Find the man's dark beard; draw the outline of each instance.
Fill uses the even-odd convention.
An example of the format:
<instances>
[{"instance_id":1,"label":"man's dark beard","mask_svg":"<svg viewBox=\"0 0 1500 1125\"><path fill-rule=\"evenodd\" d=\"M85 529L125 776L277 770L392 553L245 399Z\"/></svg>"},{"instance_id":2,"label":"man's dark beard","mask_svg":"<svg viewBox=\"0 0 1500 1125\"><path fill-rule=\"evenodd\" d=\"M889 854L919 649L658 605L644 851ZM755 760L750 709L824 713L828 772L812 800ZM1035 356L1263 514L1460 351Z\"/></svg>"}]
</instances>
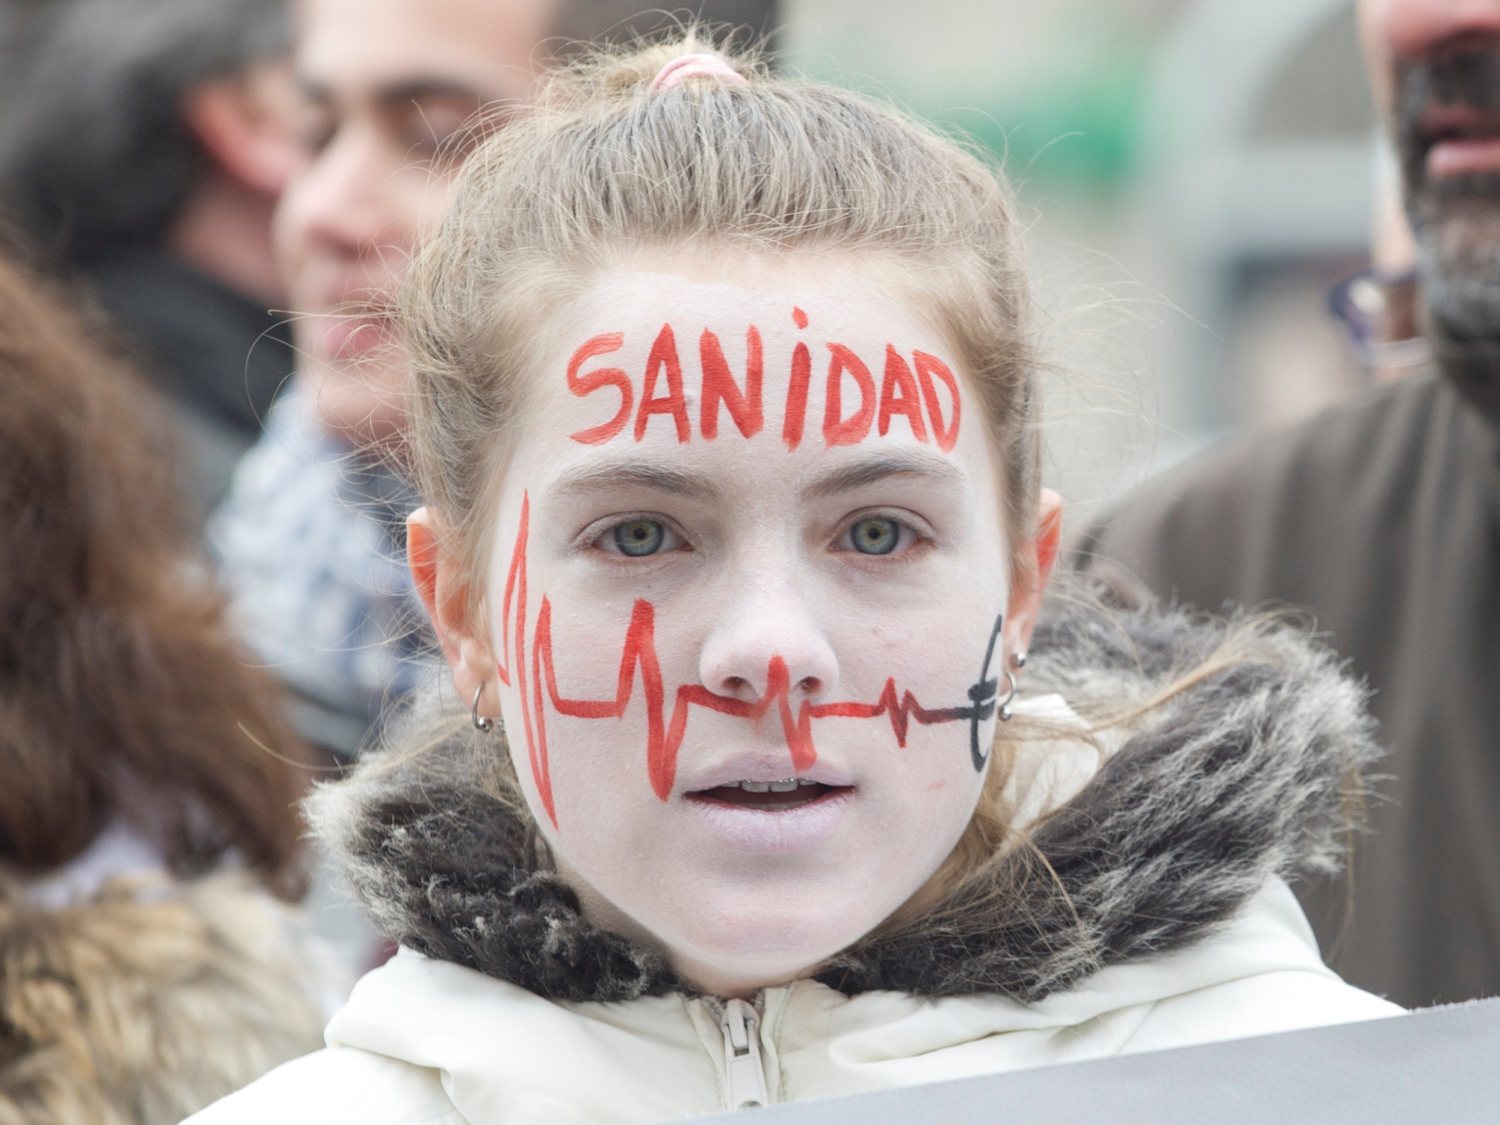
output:
<instances>
[{"instance_id":1,"label":"man's dark beard","mask_svg":"<svg viewBox=\"0 0 1500 1125\"><path fill-rule=\"evenodd\" d=\"M1397 74L1395 138L1405 183L1406 208L1416 239L1429 331L1440 364L1453 381L1495 424L1500 425L1500 171L1453 175L1431 182L1426 173L1427 156L1436 139L1422 135L1422 116L1435 106L1463 107L1485 114L1500 114L1500 48L1456 53L1402 67Z\"/></svg>"}]
</instances>

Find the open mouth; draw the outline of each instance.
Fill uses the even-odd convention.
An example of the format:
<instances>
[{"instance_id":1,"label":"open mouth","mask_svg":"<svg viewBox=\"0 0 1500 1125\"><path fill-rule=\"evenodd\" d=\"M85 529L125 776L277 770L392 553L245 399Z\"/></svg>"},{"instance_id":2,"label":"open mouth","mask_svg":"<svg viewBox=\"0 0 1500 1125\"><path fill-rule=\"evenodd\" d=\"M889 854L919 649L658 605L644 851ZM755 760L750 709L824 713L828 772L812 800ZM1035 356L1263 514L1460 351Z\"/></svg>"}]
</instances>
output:
<instances>
[{"instance_id":1,"label":"open mouth","mask_svg":"<svg viewBox=\"0 0 1500 1125\"><path fill-rule=\"evenodd\" d=\"M702 803L769 812L785 812L807 807L852 791L850 786L832 786L807 779L793 778L772 782L739 781L685 794L688 800Z\"/></svg>"}]
</instances>

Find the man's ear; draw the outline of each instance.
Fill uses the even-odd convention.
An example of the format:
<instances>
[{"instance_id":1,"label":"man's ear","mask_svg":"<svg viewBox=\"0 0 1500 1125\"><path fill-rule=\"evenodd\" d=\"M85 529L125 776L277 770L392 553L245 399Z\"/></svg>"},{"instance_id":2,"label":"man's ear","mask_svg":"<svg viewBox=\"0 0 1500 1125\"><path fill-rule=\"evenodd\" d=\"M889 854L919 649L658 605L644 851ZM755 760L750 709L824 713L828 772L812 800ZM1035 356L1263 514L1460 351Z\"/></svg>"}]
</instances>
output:
<instances>
[{"instance_id":1,"label":"man's ear","mask_svg":"<svg viewBox=\"0 0 1500 1125\"><path fill-rule=\"evenodd\" d=\"M1044 488L1039 495L1037 528L1033 542L1024 549L1035 554L1034 570L1012 586L1004 631L1006 659L1027 651L1044 593L1059 552L1062 527L1062 497L1053 490Z\"/></svg>"},{"instance_id":2,"label":"man's ear","mask_svg":"<svg viewBox=\"0 0 1500 1125\"><path fill-rule=\"evenodd\" d=\"M242 185L273 199L279 196L304 159L295 138L291 104L294 97L288 65L280 62L263 64L244 73L204 82L188 91L180 110L186 127L219 171Z\"/></svg>"},{"instance_id":3,"label":"man's ear","mask_svg":"<svg viewBox=\"0 0 1500 1125\"><path fill-rule=\"evenodd\" d=\"M500 705L494 686L496 667L485 622L475 619L464 569L446 546L445 529L438 514L423 506L412 513L407 519L407 556L416 591L428 614L462 700L470 702L481 685L485 688L479 707L481 713L496 714Z\"/></svg>"}]
</instances>

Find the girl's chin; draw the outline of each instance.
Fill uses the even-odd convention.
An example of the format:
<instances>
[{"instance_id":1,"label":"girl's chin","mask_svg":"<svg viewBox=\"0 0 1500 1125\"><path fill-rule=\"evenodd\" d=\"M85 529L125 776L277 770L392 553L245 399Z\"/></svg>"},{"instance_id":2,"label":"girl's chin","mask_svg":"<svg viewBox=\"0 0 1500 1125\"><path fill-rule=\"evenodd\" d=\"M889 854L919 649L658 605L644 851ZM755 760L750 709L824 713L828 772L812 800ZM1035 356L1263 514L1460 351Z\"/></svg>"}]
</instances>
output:
<instances>
[{"instance_id":1,"label":"girl's chin","mask_svg":"<svg viewBox=\"0 0 1500 1125\"><path fill-rule=\"evenodd\" d=\"M788 934L787 929L740 932L733 943L724 940L724 935L710 945L699 935L692 953L668 947L665 951L675 970L685 979L708 993L724 996L747 996L766 988L784 984L813 975L819 966L863 936L863 932L851 934L847 931L847 918L838 918L837 932Z\"/></svg>"},{"instance_id":2,"label":"girl's chin","mask_svg":"<svg viewBox=\"0 0 1500 1125\"><path fill-rule=\"evenodd\" d=\"M851 896L850 885L870 882L848 871L843 878L830 879L827 872L807 878L769 876L759 880L721 879L722 873L697 869L685 883L693 888L689 895L679 886L639 914L621 908L583 879L559 856L559 870L578 894L585 916L597 925L664 954L679 975L708 994L741 996L810 976L817 967L873 930L900 902L886 903L888 911L865 896Z\"/></svg>"},{"instance_id":3,"label":"girl's chin","mask_svg":"<svg viewBox=\"0 0 1500 1125\"><path fill-rule=\"evenodd\" d=\"M683 979L701 991L715 996L748 998L765 989L786 984L812 975L819 964L833 954L834 950L813 961L777 965L773 961L749 970L744 963L728 963L717 960L710 963L671 958L674 968Z\"/></svg>"}]
</instances>

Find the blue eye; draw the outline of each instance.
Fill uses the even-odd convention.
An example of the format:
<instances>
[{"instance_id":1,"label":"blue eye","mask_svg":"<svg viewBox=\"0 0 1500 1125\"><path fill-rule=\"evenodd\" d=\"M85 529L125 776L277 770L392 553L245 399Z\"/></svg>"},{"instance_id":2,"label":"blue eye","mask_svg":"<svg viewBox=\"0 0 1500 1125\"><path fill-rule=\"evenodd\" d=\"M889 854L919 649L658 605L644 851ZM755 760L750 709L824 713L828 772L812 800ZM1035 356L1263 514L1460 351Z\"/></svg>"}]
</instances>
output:
<instances>
[{"instance_id":1,"label":"blue eye","mask_svg":"<svg viewBox=\"0 0 1500 1125\"><path fill-rule=\"evenodd\" d=\"M586 533L580 544L617 560L646 560L656 556L665 556L692 550L690 545L672 523L666 519L644 514L636 515L621 515L611 519L600 520Z\"/></svg>"},{"instance_id":2,"label":"blue eye","mask_svg":"<svg viewBox=\"0 0 1500 1125\"><path fill-rule=\"evenodd\" d=\"M655 520L637 519L618 525L609 534L620 553L630 557L643 557L658 553L666 540L666 531L662 524Z\"/></svg>"},{"instance_id":3,"label":"blue eye","mask_svg":"<svg viewBox=\"0 0 1500 1125\"><path fill-rule=\"evenodd\" d=\"M854 550L862 554L878 556L890 554L900 544L902 527L896 521L882 517L866 517L853 524L850 530L850 539Z\"/></svg>"}]
</instances>

